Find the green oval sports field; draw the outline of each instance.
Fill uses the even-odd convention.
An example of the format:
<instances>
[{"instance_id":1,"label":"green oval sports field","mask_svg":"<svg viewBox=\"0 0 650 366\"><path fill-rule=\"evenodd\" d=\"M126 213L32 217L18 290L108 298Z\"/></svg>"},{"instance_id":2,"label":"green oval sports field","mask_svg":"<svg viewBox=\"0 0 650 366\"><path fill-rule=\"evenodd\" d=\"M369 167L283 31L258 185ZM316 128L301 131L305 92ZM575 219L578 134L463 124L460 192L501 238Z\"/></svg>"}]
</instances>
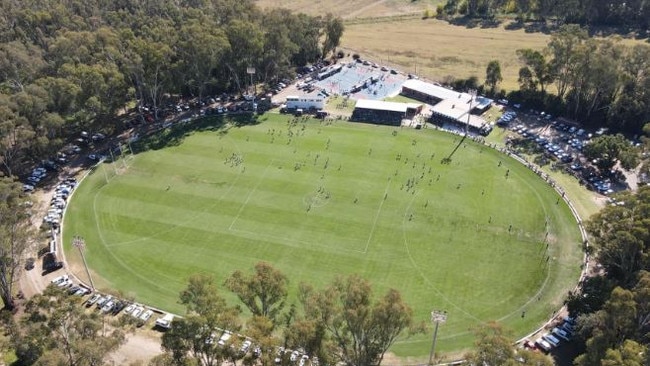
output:
<instances>
[{"instance_id":1,"label":"green oval sports field","mask_svg":"<svg viewBox=\"0 0 650 366\"><path fill-rule=\"evenodd\" d=\"M342 122L324 123L313 120L290 123L293 117L269 114L250 126L204 128L211 123L203 120L201 131L184 133L178 127L137 143L150 149L96 167L75 192L65 216L64 237L69 261L79 260L69 246L73 234L86 239L86 258L100 287L117 291L153 306L178 313L184 312L176 300L190 273L212 273L221 281L236 269L250 271L256 262L266 260L290 277L291 301L301 280L321 287L337 275L360 273L374 284L377 294L392 286L400 290L419 320L428 320L431 309L448 310L448 321L440 327L438 349L443 352L464 350L472 345L472 326L495 319L522 336L537 327L562 305L562 299L578 280L581 258L580 233L568 207L548 184L515 160L471 140L459 145L460 137L430 129L418 130ZM400 339L392 349L397 356L420 358L428 356L430 334ZM449 164L440 163L455 150ZM234 304L237 298L223 291Z\"/></svg>"}]
</instances>

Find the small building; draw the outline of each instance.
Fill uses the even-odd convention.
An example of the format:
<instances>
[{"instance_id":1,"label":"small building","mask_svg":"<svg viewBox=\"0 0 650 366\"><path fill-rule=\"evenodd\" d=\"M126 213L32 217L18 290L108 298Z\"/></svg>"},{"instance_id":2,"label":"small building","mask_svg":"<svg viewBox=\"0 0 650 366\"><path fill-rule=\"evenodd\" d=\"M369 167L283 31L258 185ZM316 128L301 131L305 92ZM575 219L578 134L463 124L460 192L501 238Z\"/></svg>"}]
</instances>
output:
<instances>
[{"instance_id":1,"label":"small building","mask_svg":"<svg viewBox=\"0 0 650 366\"><path fill-rule=\"evenodd\" d=\"M320 110L324 108L325 102L325 97L318 95L316 96L305 95L301 96L287 96L286 101L286 110L295 110L299 109L308 110Z\"/></svg>"},{"instance_id":2,"label":"small building","mask_svg":"<svg viewBox=\"0 0 650 366\"><path fill-rule=\"evenodd\" d=\"M404 119L411 118L420 112L422 107L420 104L391 102L365 99L357 100L357 102L350 121L364 122L388 125L400 126Z\"/></svg>"}]
</instances>

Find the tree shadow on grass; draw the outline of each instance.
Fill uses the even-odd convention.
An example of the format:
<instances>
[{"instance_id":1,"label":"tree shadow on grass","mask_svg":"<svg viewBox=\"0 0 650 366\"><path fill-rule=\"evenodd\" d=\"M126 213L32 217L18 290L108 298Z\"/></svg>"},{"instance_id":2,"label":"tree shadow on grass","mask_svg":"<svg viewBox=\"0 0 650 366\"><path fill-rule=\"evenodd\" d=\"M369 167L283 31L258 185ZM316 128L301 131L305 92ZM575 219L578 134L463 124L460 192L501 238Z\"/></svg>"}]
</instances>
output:
<instances>
[{"instance_id":1,"label":"tree shadow on grass","mask_svg":"<svg viewBox=\"0 0 650 366\"><path fill-rule=\"evenodd\" d=\"M496 28L501 25L501 21L494 17L477 18L473 18L466 16L456 17L449 20L450 24L458 26L463 26L469 29L480 27L482 29L492 28Z\"/></svg>"},{"instance_id":2,"label":"tree shadow on grass","mask_svg":"<svg viewBox=\"0 0 650 366\"><path fill-rule=\"evenodd\" d=\"M208 116L194 120L180 121L167 128L155 131L131 144L132 152L138 153L150 150L157 150L173 146L177 146L181 144L185 138L196 132L215 131L222 135L227 134L229 128L234 127L239 127L251 125L255 125L259 123L258 116L251 113L240 114L227 116L220 115L216 116Z\"/></svg>"}]
</instances>

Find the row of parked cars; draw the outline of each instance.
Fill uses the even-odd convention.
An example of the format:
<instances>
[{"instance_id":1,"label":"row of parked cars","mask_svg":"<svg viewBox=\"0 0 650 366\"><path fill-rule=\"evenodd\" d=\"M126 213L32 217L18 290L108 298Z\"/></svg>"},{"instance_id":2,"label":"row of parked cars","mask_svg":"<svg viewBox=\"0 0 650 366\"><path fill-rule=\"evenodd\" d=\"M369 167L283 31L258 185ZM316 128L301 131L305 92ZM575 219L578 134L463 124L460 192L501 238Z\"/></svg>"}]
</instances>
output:
<instances>
[{"instance_id":1,"label":"row of parked cars","mask_svg":"<svg viewBox=\"0 0 650 366\"><path fill-rule=\"evenodd\" d=\"M571 317L564 317L562 323L555 327L549 332L547 332L542 335L533 343L529 341L524 343L524 347L529 348L542 350L544 352L549 352L558 347L564 342L569 342L571 339L575 330L575 319Z\"/></svg>"},{"instance_id":2,"label":"row of parked cars","mask_svg":"<svg viewBox=\"0 0 650 366\"><path fill-rule=\"evenodd\" d=\"M66 273L53 279L51 282L52 285L66 290L70 295L79 296L84 296L92 292L87 288L83 286L75 284L72 280Z\"/></svg>"},{"instance_id":3,"label":"row of parked cars","mask_svg":"<svg viewBox=\"0 0 650 366\"><path fill-rule=\"evenodd\" d=\"M557 142L551 141L546 137L539 135L532 130L523 125L519 124L513 128L513 131L519 134L523 137L536 143L541 150L549 156L553 156L564 163L569 163L573 161L574 157L571 151L566 150Z\"/></svg>"},{"instance_id":4,"label":"row of parked cars","mask_svg":"<svg viewBox=\"0 0 650 366\"><path fill-rule=\"evenodd\" d=\"M103 295L99 293L95 293L86 300L83 304L88 308L94 307L104 314L109 314L114 316L120 313L130 316L137 320L139 326L146 324L153 315L154 311L136 303L118 299L110 295ZM67 290L68 294L76 296L84 296L90 294L91 290L80 284L75 284L71 278L66 274L54 278L51 282L51 285ZM166 329L170 329L174 316L171 314L166 314L155 321L156 326Z\"/></svg>"},{"instance_id":5,"label":"row of parked cars","mask_svg":"<svg viewBox=\"0 0 650 366\"><path fill-rule=\"evenodd\" d=\"M43 219L44 224L48 224L55 229L59 227L63 212L67 204L67 201L72 192L77 185L77 182L75 178L67 178L56 186L50 203L50 207Z\"/></svg>"},{"instance_id":6,"label":"row of parked cars","mask_svg":"<svg viewBox=\"0 0 650 366\"><path fill-rule=\"evenodd\" d=\"M319 366L319 361L317 357L313 357L311 358L301 350L289 350L282 347L278 347L274 361L278 365L282 363L283 359L288 358L290 362L291 362L300 366L308 366L306 365Z\"/></svg>"}]
</instances>

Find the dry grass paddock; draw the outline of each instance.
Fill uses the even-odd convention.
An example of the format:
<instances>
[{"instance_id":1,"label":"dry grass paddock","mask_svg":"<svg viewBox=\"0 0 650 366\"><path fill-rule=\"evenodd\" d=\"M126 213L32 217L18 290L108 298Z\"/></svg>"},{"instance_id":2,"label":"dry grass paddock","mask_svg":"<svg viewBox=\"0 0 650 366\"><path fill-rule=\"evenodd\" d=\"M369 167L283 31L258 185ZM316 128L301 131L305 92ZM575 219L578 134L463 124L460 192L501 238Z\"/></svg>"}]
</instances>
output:
<instances>
[{"instance_id":1,"label":"dry grass paddock","mask_svg":"<svg viewBox=\"0 0 650 366\"><path fill-rule=\"evenodd\" d=\"M478 28L471 29L436 20L408 19L399 21L348 24L342 41L342 47L359 53L362 58L367 58L379 63L390 65L401 70L434 80L441 81L450 76L457 78L466 78L473 75L478 77L480 83L484 83L486 66L490 60L500 60L504 81L499 86L508 90L517 88L518 71L521 65L516 55L516 50L522 48L531 48L540 50L544 48L550 37L542 33L527 33L523 30L507 30L502 26L484 29Z\"/></svg>"},{"instance_id":2,"label":"dry grass paddock","mask_svg":"<svg viewBox=\"0 0 650 366\"><path fill-rule=\"evenodd\" d=\"M403 0L337 0L319 1L297 0L258 0L257 5L263 8L286 8L297 12L301 12L313 15L322 15L329 13L348 19L354 18L379 17L418 13L422 15L425 9L429 9L434 10L437 4L442 2L439 0L421 0L417 1Z\"/></svg>"}]
</instances>

